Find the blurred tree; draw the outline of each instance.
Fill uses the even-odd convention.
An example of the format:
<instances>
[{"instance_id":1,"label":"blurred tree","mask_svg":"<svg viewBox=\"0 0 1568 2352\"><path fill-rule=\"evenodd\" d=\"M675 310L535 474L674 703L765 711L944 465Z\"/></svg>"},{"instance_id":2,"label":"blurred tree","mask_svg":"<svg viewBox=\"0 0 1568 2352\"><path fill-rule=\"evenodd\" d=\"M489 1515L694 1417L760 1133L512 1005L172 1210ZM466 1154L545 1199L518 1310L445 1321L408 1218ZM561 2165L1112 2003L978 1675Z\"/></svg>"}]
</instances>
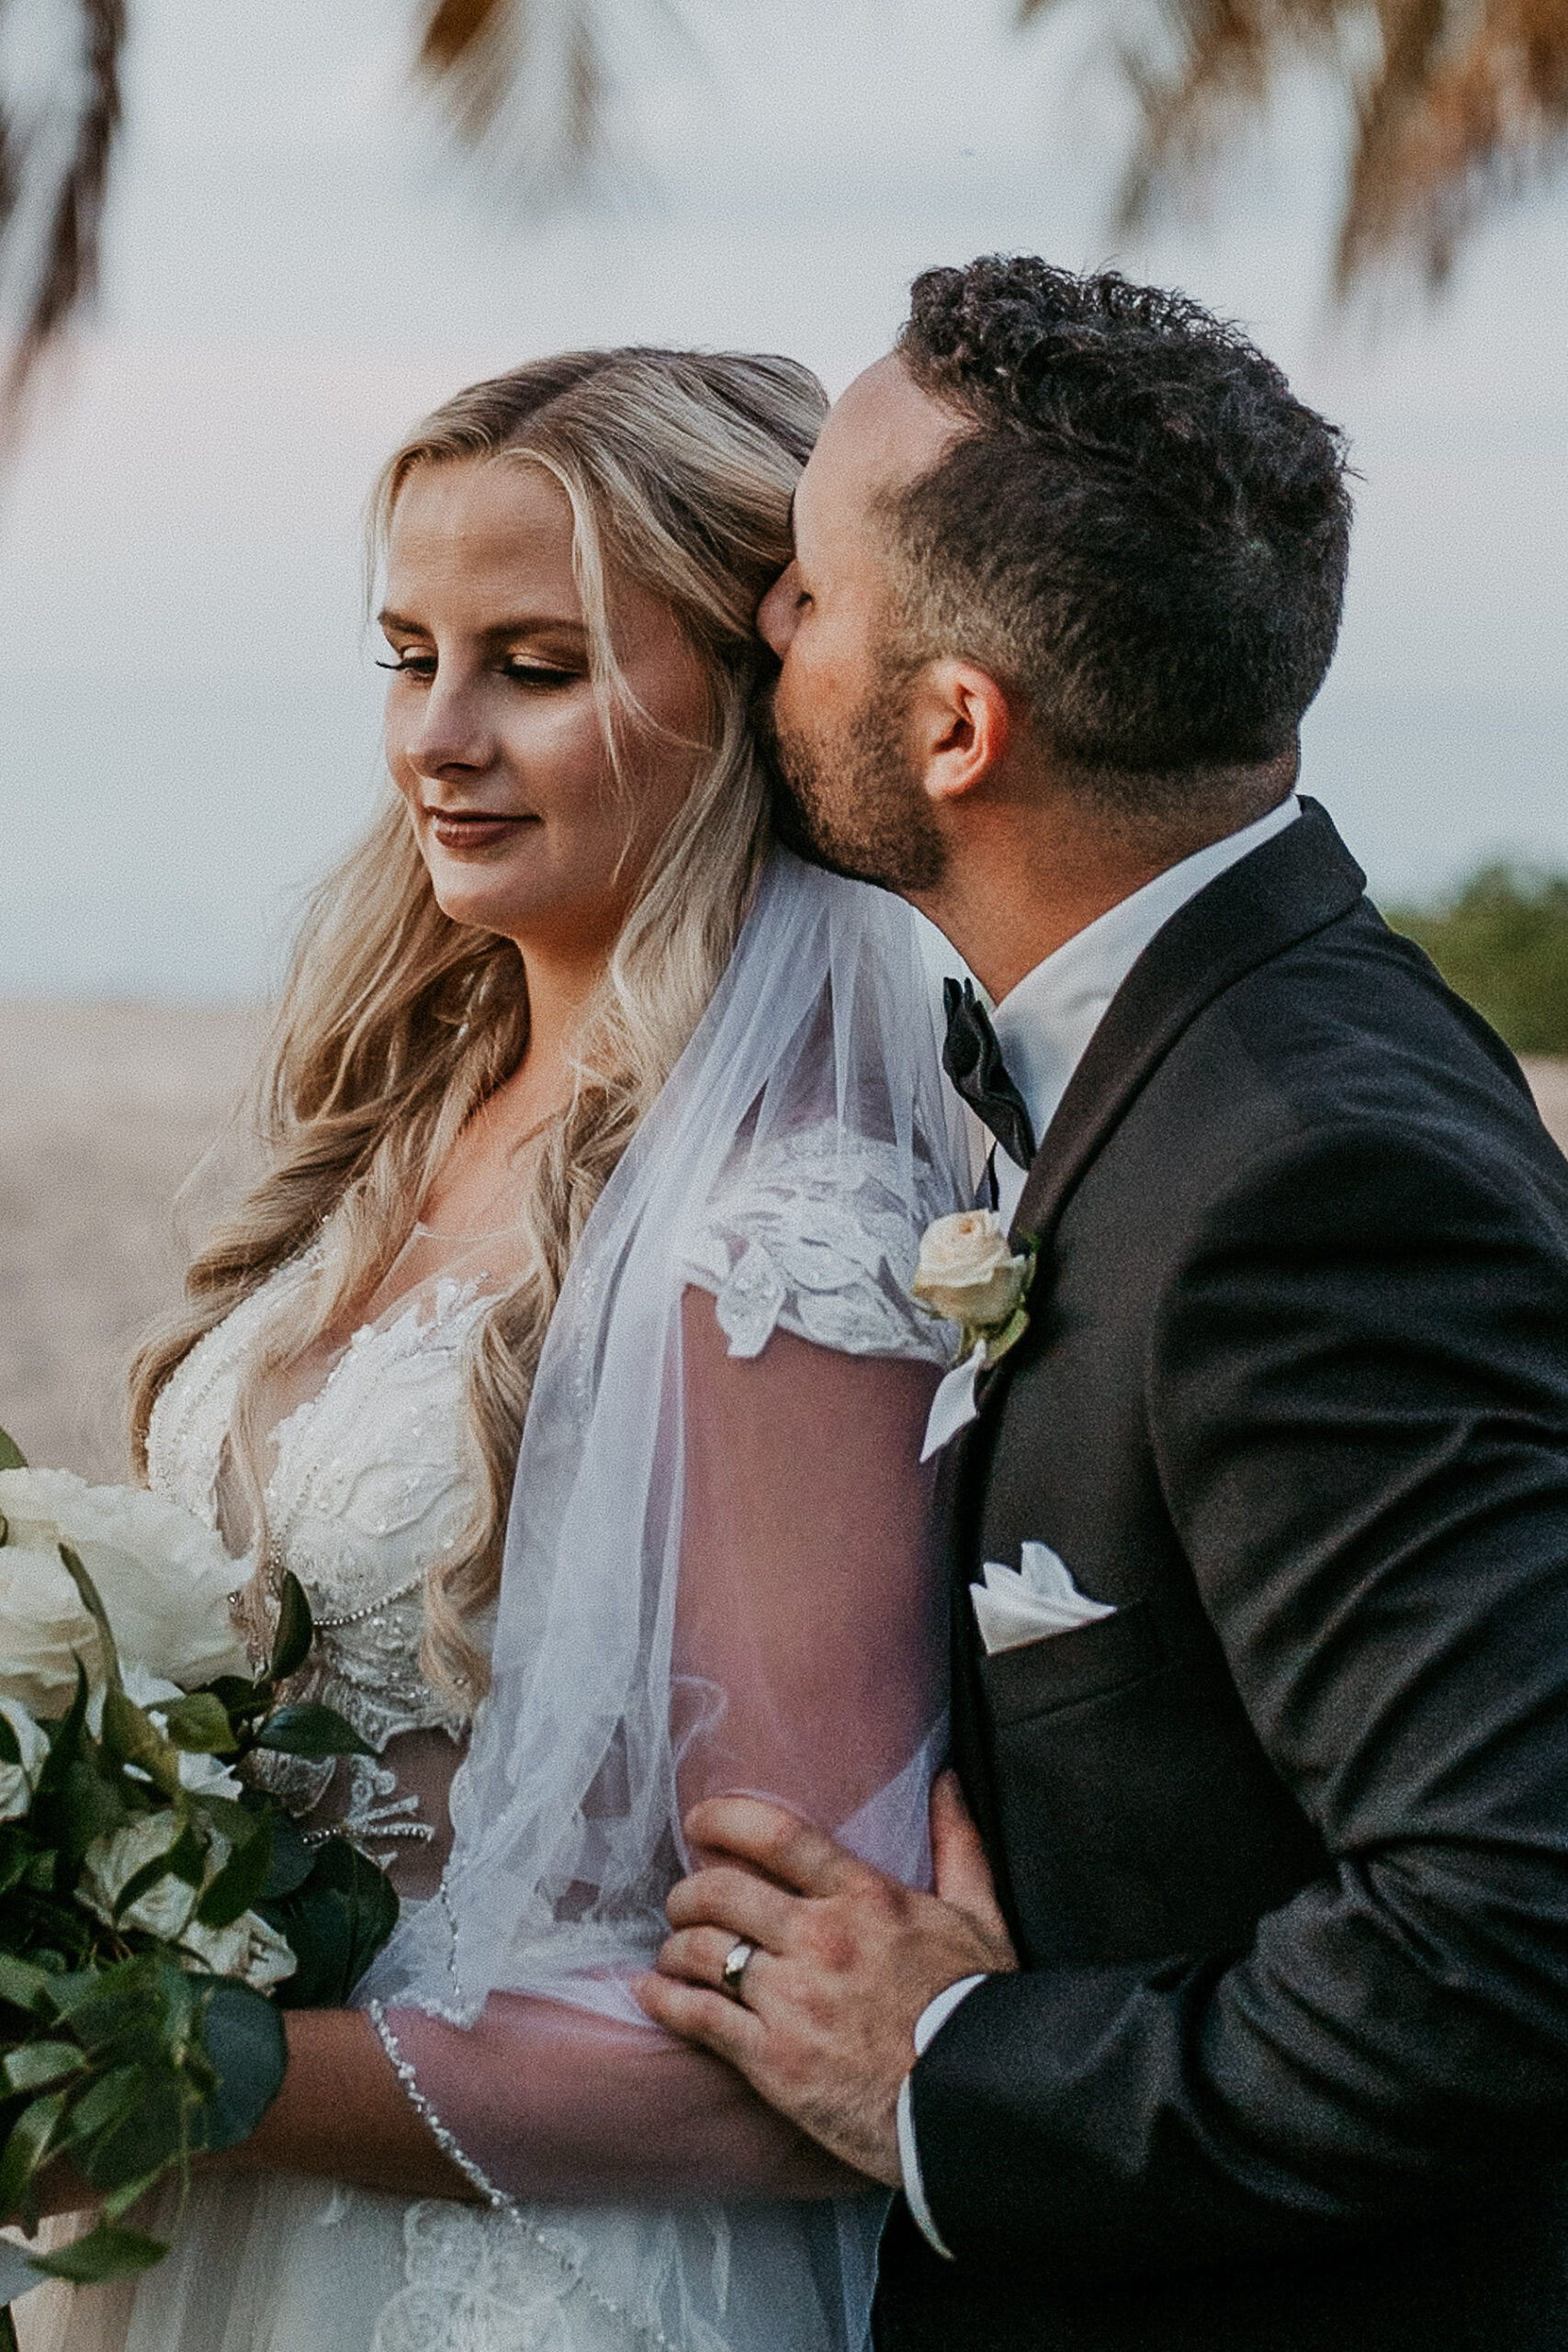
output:
<instances>
[{"instance_id":1,"label":"blurred tree","mask_svg":"<svg viewBox=\"0 0 1568 2352\"><path fill-rule=\"evenodd\" d=\"M1434 289L1445 280L1463 235L1485 210L1560 166L1568 153L1568 0L1137 0L1117 13L1116 41L1143 111L1143 134L1122 185L1121 226L1142 225L1164 191L1230 145L1249 116L1260 114L1295 65L1315 66L1341 90L1354 125L1333 269L1342 297L1378 263L1416 267ZM1043 15L1058 0L1019 0L1022 22Z\"/></svg>"},{"instance_id":2,"label":"blurred tree","mask_svg":"<svg viewBox=\"0 0 1568 2352\"><path fill-rule=\"evenodd\" d=\"M6 351L0 375L0 438L16 431L24 393L41 356L96 291L101 226L120 112L119 65L126 27L122 0L0 0L0 30L7 37L0 55L0 300L5 307Z\"/></svg>"},{"instance_id":3,"label":"blurred tree","mask_svg":"<svg viewBox=\"0 0 1568 2352\"><path fill-rule=\"evenodd\" d=\"M1136 226L1168 188L1229 145L1301 62L1315 65L1341 89L1355 121L1334 275L1342 297L1379 263L1415 268L1435 288L1448 273L1460 240L1482 212L1560 164L1568 150L1568 0L1089 0L1102 12L1143 110L1143 131L1122 187L1122 225ZM12 321L9 362L0 380L0 421L16 424L22 394L41 356L96 288L100 227L119 110L118 74L126 0L0 0L0 288ZM515 164L522 196L537 205L571 195L603 155L607 77L604 0L424 0L417 69L443 98L459 136L472 147L499 139ZM32 21L61 62L39 82L25 62ZM1061 0L1014 0L1021 26L1042 17ZM679 21L671 0L644 0L671 33Z\"/></svg>"},{"instance_id":4,"label":"blurred tree","mask_svg":"<svg viewBox=\"0 0 1568 2352\"><path fill-rule=\"evenodd\" d=\"M1473 1004L1517 1053L1568 1055L1568 877L1526 874L1503 865L1491 865L1475 874L1443 908L1423 912L1393 907L1383 910L1391 926L1416 940L1432 958L1450 986Z\"/></svg>"}]
</instances>

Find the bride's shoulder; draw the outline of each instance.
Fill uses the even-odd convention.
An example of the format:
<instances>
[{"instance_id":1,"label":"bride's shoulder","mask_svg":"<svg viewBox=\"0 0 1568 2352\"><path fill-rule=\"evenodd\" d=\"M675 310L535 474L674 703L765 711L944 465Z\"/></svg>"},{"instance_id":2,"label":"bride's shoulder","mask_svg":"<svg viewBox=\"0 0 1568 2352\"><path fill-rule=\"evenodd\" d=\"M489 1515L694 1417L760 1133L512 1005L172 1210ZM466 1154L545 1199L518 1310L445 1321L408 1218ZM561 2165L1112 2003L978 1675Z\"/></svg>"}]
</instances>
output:
<instances>
[{"instance_id":1,"label":"bride's shoulder","mask_svg":"<svg viewBox=\"0 0 1568 2352\"><path fill-rule=\"evenodd\" d=\"M909 1291L926 1214L920 1204L924 1173L899 1145L851 1132L833 1120L818 1120L747 1148L721 1176L703 1208L678 1238L681 1268L687 1280L714 1294L717 1319L733 1357L755 1357L780 1327L815 1344L858 1355L906 1357L943 1364L951 1355L950 1335L918 1306Z\"/></svg>"}]
</instances>

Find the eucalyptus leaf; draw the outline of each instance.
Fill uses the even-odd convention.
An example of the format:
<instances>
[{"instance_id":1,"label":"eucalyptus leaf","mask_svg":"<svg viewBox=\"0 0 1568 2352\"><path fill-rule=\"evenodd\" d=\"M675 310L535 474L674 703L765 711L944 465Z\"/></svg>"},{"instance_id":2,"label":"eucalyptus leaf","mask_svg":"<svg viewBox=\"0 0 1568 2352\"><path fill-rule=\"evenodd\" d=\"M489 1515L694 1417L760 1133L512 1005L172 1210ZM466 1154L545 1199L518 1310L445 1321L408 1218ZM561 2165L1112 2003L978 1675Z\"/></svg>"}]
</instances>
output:
<instances>
[{"instance_id":1,"label":"eucalyptus leaf","mask_svg":"<svg viewBox=\"0 0 1568 2352\"><path fill-rule=\"evenodd\" d=\"M374 1756L376 1752L337 1711L318 1702L303 1702L283 1707L266 1721L257 1735L255 1745L263 1749L312 1758L339 1755Z\"/></svg>"},{"instance_id":2,"label":"eucalyptus leaf","mask_svg":"<svg viewBox=\"0 0 1568 2352\"><path fill-rule=\"evenodd\" d=\"M281 2087L288 2058L284 2022L274 2002L231 1979L214 1979L208 1985L201 2005L201 2031L204 2047L217 2075L217 2086L193 2119L193 2143L211 2153L235 2145L250 2136Z\"/></svg>"},{"instance_id":3,"label":"eucalyptus leaf","mask_svg":"<svg viewBox=\"0 0 1568 2352\"><path fill-rule=\"evenodd\" d=\"M16 1442L4 1429L0 1427L0 1471L28 1467L26 1457Z\"/></svg>"},{"instance_id":4,"label":"eucalyptus leaf","mask_svg":"<svg viewBox=\"0 0 1568 2352\"><path fill-rule=\"evenodd\" d=\"M302 1585L291 1571L284 1572L279 1602L279 1617L269 1666L269 1679L276 1683L285 1682L303 1667L314 1640L314 1630L310 1605Z\"/></svg>"},{"instance_id":5,"label":"eucalyptus leaf","mask_svg":"<svg viewBox=\"0 0 1568 2352\"><path fill-rule=\"evenodd\" d=\"M39 2276L25 2250L13 2241L0 2237L0 2307L17 2299L39 2284ZM0 2352L9 2352L17 2341L14 2333L7 2336L4 2327L0 2325ZM8 2320L8 2314L0 2308L0 2320Z\"/></svg>"},{"instance_id":6,"label":"eucalyptus leaf","mask_svg":"<svg viewBox=\"0 0 1568 2352\"><path fill-rule=\"evenodd\" d=\"M80 2285L91 2285L143 2271L162 2260L168 2251L167 2244L102 2222L86 2235L50 2255L34 2257L35 2267L45 2275Z\"/></svg>"},{"instance_id":7,"label":"eucalyptus leaf","mask_svg":"<svg viewBox=\"0 0 1568 2352\"><path fill-rule=\"evenodd\" d=\"M227 1709L214 1694L198 1690L159 1707L166 1735L175 1747L186 1752L218 1755L232 1754L240 1745Z\"/></svg>"}]
</instances>

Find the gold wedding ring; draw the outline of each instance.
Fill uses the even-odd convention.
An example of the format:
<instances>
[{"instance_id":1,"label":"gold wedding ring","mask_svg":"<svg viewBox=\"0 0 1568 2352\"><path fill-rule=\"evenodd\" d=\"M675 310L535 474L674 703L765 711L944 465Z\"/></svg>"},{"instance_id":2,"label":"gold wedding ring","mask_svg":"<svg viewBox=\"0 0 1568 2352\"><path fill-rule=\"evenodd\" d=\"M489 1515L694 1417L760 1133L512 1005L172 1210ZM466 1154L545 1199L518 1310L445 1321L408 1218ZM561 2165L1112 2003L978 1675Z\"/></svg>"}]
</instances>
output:
<instances>
[{"instance_id":1,"label":"gold wedding ring","mask_svg":"<svg viewBox=\"0 0 1568 2352\"><path fill-rule=\"evenodd\" d=\"M751 1942L742 1939L735 1943L725 1961L719 1982L719 1989L733 2001L744 2007L744 1978L746 1970L754 1954L755 1948Z\"/></svg>"}]
</instances>

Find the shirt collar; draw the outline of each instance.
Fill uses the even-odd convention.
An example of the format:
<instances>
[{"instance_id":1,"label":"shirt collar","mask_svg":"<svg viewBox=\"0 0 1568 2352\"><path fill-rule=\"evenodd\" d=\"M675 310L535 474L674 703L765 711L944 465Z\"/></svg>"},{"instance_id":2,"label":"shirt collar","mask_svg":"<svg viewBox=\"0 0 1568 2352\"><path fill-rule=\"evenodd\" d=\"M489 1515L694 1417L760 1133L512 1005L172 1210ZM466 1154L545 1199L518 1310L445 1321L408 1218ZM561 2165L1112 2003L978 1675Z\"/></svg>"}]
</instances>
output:
<instances>
[{"instance_id":1,"label":"shirt collar","mask_svg":"<svg viewBox=\"0 0 1568 2352\"><path fill-rule=\"evenodd\" d=\"M1293 792L1266 816L1168 868L1076 933L1030 971L995 1009L993 1023L1010 1074L1025 1100L1037 1142L1043 1137L1068 1083L1111 1001L1145 949L1180 907L1225 870L1284 829L1301 814L1301 802Z\"/></svg>"}]
</instances>

